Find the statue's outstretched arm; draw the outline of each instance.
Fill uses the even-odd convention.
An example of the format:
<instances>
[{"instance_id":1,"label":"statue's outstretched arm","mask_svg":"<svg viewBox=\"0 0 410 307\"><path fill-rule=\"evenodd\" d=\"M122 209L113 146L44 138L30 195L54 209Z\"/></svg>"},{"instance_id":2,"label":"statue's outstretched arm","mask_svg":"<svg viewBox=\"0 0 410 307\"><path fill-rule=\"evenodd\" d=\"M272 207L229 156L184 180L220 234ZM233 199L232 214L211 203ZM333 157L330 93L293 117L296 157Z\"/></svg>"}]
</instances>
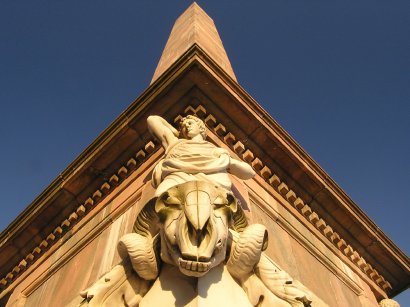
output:
<instances>
[{"instance_id":1,"label":"statue's outstretched arm","mask_svg":"<svg viewBox=\"0 0 410 307\"><path fill-rule=\"evenodd\" d=\"M248 164L248 163L231 158L230 161L229 173L230 173L241 179L245 180L253 178L256 174L252 167Z\"/></svg>"},{"instance_id":2,"label":"statue's outstretched arm","mask_svg":"<svg viewBox=\"0 0 410 307\"><path fill-rule=\"evenodd\" d=\"M160 141L165 149L169 146L177 141L179 133L175 128L164 119L161 116L152 115L147 118L147 123L149 132Z\"/></svg>"}]
</instances>

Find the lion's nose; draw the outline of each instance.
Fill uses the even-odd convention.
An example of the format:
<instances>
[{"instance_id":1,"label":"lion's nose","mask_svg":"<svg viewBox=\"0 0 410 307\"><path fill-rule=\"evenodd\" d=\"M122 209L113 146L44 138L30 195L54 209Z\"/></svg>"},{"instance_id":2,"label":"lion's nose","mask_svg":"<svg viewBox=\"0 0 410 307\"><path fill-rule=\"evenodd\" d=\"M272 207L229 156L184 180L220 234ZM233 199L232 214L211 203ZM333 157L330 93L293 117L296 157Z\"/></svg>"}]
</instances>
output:
<instances>
[{"instance_id":1,"label":"lion's nose","mask_svg":"<svg viewBox=\"0 0 410 307\"><path fill-rule=\"evenodd\" d=\"M210 217L212 207L211 206L210 197L206 192L199 190L195 190L190 192L186 195L185 206L185 214L189 222L197 232L202 230L205 226Z\"/></svg>"},{"instance_id":2,"label":"lion's nose","mask_svg":"<svg viewBox=\"0 0 410 307\"><path fill-rule=\"evenodd\" d=\"M193 226L188 220L185 226L187 238L190 242L189 246L191 247L191 253L194 249L196 251L194 260L199 260L196 258L198 258L200 250L209 243L209 229L207 229L207 222L202 230L195 230Z\"/></svg>"}]
</instances>

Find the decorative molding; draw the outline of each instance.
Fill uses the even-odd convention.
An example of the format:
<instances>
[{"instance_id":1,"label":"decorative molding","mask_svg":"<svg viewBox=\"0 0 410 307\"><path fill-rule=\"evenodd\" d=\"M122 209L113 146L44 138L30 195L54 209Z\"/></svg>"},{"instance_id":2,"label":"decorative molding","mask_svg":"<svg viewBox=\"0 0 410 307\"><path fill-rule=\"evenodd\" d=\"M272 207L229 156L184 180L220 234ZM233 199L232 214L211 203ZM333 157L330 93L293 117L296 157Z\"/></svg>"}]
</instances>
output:
<instances>
[{"instance_id":1,"label":"decorative molding","mask_svg":"<svg viewBox=\"0 0 410 307\"><path fill-rule=\"evenodd\" d=\"M209 129L212 131L242 159L250 164L258 174L284 198L292 207L296 208L300 215L317 229L330 242L344 255L367 276L385 291L389 291L392 287L390 283L375 269L350 245L336 232L332 228L326 221L322 218L300 197L276 174L243 143L237 139L235 135L231 132L219 121L213 115L208 113L204 106L200 105L196 107L188 106L184 109L184 114L188 114L195 115L203 119ZM174 121L176 123L183 117L179 114Z\"/></svg>"},{"instance_id":2,"label":"decorative molding","mask_svg":"<svg viewBox=\"0 0 410 307\"><path fill-rule=\"evenodd\" d=\"M134 156L130 158L96 190L74 211L65 219L48 235L28 254L8 273L4 277L0 279L0 293L8 287L20 274L26 270L33 264L55 243L77 223L90 211L108 195L125 179L153 153L157 146L153 140L151 140L145 144L145 146L136 152Z\"/></svg>"}]
</instances>

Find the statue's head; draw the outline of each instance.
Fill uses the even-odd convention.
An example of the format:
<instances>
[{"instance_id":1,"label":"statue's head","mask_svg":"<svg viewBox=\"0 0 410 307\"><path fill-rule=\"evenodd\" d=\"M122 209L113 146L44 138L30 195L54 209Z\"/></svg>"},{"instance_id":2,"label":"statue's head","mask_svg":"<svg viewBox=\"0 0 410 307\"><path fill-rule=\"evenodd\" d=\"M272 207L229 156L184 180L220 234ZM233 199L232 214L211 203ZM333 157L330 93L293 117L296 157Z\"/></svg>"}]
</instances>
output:
<instances>
[{"instance_id":1,"label":"statue's head","mask_svg":"<svg viewBox=\"0 0 410 307\"><path fill-rule=\"evenodd\" d=\"M205 124L202 120L197 117L192 115L189 115L181 119L180 126L180 136L186 139L191 139L198 135L202 135L201 136L204 141L206 138L206 128Z\"/></svg>"}]
</instances>

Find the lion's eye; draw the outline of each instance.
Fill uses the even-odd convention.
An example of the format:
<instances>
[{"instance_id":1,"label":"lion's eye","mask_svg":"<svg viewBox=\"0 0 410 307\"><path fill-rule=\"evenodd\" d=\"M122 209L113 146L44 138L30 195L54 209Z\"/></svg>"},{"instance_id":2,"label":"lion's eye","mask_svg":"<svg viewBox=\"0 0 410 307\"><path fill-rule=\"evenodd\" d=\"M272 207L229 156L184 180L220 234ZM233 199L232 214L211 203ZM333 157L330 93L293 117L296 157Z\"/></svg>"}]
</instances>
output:
<instances>
[{"instance_id":1,"label":"lion's eye","mask_svg":"<svg viewBox=\"0 0 410 307\"><path fill-rule=\"evenodd\" d=\"M214 200L213 205L214 203L214 205L219 207L222 206L227 205L227 202L225 197L219 196Z\"/></svg>"},{"instance_id":2,"label":"lion's eye","mask_svg":"<svg viewBox=\"0 0 410 307\"><path fill-rule=\"evenodd\" d=\"M181 203L179 199L173 196L172 196L167 192L166 192L162 194L159 200L159 201L156 202L155 208L156 212L160 212L162 210L166 208L172 209L172 208L176 209L180 207L181 205Z\"/></svg>"},{"instance_id":3,"label":"lion's eye","mask_svg":"<svg viewBox=\"0 0 410 307\"><path fill-rule=\"evenodd\" d=\"M161 198L159 202L157 202L156 209L157 211L161 210L165 208L174 207L178 207L181 205L181 201L176 197L169 195L168 191L167 193L166 191L165 193L161 195Z\"/></svg>"},{"instance_id":4,"label":"lion's eye","mask_svg":"<svg viewBox=\"0 0 410 307\"><path fill-rule=\"evenodd\" d=\"M164 199L163 200L166 205L171 205L169 206L176 205L180 205L181 203L179 199L175 197L167 195L169 196Z\"/></svg>"},{"instance_id":5,"label":"lion's eye","mask_svg":"<svg viewBox=\"0 0 410 307\"><path fill-rule=\"evenodd\" d=\"M162 202L165 202L170 196L168 192L166 192L162 194L160 198Z\"/></svg>"},{"instance_id":6,"label":"lion's eye","mask_svg":"<svg viewBox=\"0 0 410 307\"><path fill-rule=\"evenodd\" d=\"M230 194L227 194L227 203L230 204L234 202L235 200L234 196Z\"/></svg>"}]
</instances>

